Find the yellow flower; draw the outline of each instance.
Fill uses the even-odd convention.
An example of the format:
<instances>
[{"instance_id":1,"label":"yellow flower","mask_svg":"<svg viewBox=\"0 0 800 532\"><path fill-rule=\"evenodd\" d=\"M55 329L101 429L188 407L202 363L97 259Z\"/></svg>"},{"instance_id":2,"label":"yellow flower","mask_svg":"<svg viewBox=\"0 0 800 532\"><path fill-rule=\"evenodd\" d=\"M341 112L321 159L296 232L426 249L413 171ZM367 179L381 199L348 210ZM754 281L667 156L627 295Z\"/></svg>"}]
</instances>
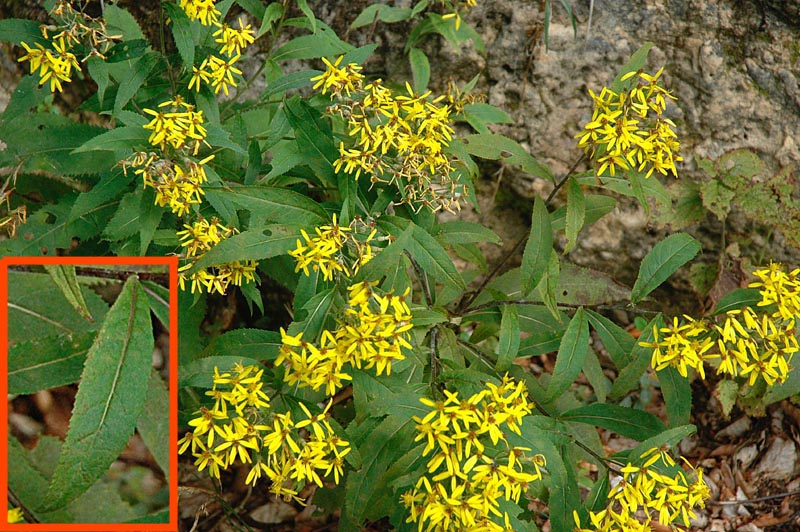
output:
<instances>
[{"instance_id":1,"label":"yellow flower","mask_svg":"<svg viewBox=\"0 0 800 532\"><path fill-rule=\"evenodd\" d=\"M222 13L216 9L215 4L216 0L180 0L180 6L191 20L199 20L204 25L211 25L217 22L218 18Z\"/></svg>"},{"instance_id":2,"label":"yellow flower","mask_svg":"<svg viewBox=\"0 0 800 532\"><path fill-rule=\"evenodd\" d=\"M7 522L10 524L20 523L24 523L24 516L23 512L21 508L14 508L8 510L7 517Z\"/></svg>"},{"instance_id":3,"label":"yellow flower","mask_svg":"<svg viewBox=\"0 0 800 532\"><path fill-rule=\"evenodd\" d=\"M238 18L239 29L232 28L226 24L215 23L219 28L213 35L216 43L223 45L220 52L231 57L240 55L243 49L254 42L255 38L250 24L245 25L242 16Z\"/></svg>"}]
</instances>

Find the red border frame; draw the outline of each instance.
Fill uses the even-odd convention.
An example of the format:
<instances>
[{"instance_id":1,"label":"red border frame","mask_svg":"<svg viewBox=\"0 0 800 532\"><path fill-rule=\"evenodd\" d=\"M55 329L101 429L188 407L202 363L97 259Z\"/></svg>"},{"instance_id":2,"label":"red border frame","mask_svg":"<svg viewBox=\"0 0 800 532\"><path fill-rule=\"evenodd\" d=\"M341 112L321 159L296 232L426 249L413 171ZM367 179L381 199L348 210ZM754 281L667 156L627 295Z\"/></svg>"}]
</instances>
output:
<instances>
[{"instance_id":1,"label":"red border frame","mask_svg":"<svg viewBox=\"0 0 800 532\"><path fill-rule=\"evenodd\" d=\"M8 523L7 512L0 512L0 529L4 532L44 531L53 532L67 531L94 532L140 532L145 531L178 532L177 410L178 368L178 257L67 257L7 257L0 259L0 400L0 469L6 469L5 473L0 473L0 492L4 499L8 488L7 468L8 454L8 402L2 397L7 397L8 351L8 333L7 328L8 318L8 267L14 265L71 265L82 266L105 265L165 265L169 267L170 321L169 394L170 399L169 412L171 450L169 494L170 519L168 524L151 524L147 523L131 524L50 524Z\"/></svg>"}]
</instances>

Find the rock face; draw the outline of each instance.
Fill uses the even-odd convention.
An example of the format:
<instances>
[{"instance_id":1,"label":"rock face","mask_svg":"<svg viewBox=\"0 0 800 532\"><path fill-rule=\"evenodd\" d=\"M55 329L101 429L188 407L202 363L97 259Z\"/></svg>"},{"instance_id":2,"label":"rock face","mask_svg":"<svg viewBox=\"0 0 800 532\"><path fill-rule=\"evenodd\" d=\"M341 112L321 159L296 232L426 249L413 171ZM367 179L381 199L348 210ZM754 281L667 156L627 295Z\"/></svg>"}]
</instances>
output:
<instances>
[{"instance_id":1,"label":"rock face","mask_svg":"<svg viewBox=\"0 0 800 532\"><path fill-rule=\"evenodd\" d=\"M571 2L578 22L577 38L560 3L554 1L549 33L549 50L542 45L543 17L538 3L513 0L482 1L466 18L486 41L485 57L468 48L458 53L447 46L430 51L437 79L453 78L466 80L479 71L485 71L478 88L487 94L488 102L508 111L515 121L496 130L521 142L539 159L549 164L557 175L564 175L580 155L573 138L590 116L593 106L586 89L597 90L610 83L626 59L647 40L655 43L645 68L652 73L664 65L664 83L679 99L667 112L677 125L685 161L679 168L679 180L660 178L673 190L683 181L700 182L710 178L696 166L699 158L715 159L728 151L748 147L762 158L772 174L800 162L800 149L795 139L800 135L800 18L796 2L728 0L673 0L633 2L595 2L589 27L589 2ZM616 210L589 229L570 258L584 265L601 268L626 281L635 276L638 260L670 229L658 215L647 216L636 203L622 197ZM780 234L762 238L753 234L758 228L738 213L735 204L727 221L728 243L739 233L746 241L742 254L753 255L769 251L758 260L787 260L797 265L798 251L782 245ZM710 213L701 223L688 229L704 243L704 253L721 253L721 223ZM551 188L549 184L506 168L503 181L517 195L528 198ZM489 224L493 217L484 212L483 220Z\"/></svg>"}]
</instances>

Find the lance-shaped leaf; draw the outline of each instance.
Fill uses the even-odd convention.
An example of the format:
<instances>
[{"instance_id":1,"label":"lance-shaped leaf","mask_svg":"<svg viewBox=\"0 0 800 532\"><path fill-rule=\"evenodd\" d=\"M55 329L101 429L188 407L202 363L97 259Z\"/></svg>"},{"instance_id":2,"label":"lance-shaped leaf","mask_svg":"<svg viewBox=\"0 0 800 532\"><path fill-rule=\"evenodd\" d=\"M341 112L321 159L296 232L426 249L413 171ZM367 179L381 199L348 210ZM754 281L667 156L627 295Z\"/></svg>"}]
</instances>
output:
<instances>
[{"instance_id":1,"label":"lance-shaped leaf","mask_svg":"<svg viewBox=\"0 0 800 532\"><path fill-rule=\"evenodd\" d=\"M18 343L8 349L8 394L30 394L39 391L76 382L80 379L87 354L96 336L95 331L68 335L48 336Z\"/></svg>"},{"instance_id":2,"label":"lance-shaped leaf","mask_svg":"<svg viewBox=\"0 0 800 532\"><path fill-rule=\"evenodd\" d=\"M668 237L654 246L652 250L646 255L642 261L637 279L631 292L630 302L636 304L661 284L680 267L693 258L701 249L700 243L689 235L685 233L676 233Z\"/></svg>"},{"instance_id":3,"label":"lance-shaped leaf","mask_svg":"<svg viewBox=\"0 0 800 532\"><path fill-rule=\"evenodd\" d=\"M88 321L93 322L94 320L89 309L86 304L79 286L74 265L44 265L44 267L68 301L78 313Z\"/></svg>"},{"instance_id":4,"label":"lance-shaped leaf","mask_svg":"<svg viewBox=\"0 0 800 532\"><path fill-rule=\"evenodd\" d=\"M137 276L129 277L115 303L109 311L95 341L88 354L75 402L66 439L54 474L45 498L47 510L62 507L89 489L119 455L132 435L146 398L153 345L152 328L148 303Z\"/></svg>"},{"instance_id":5,"label":"lance-shaped leaf","mask_svg":"<svg viewBox=\"0 0 800 532\"><path fill-rule=\"evenodd\" d=\"M520 342L520 331L519 314L516 305L507 305L502 307L502 316L499 334L498 347L498 357L495 369L499 372L506 371L511 365L519 350Z\"/></svg>"},{"instance_id":6,"label":"lance-shaped leaf","mask_svg":"<svg viewBox=\"0 0 800 532\"><path fill-rule=\"evenodd\" d=\"M583 308L579 307L568 326L561 341L552 377L549 383L547 393L548 402L566 391L582 370L588 349L589 335L589 329Z\"/></svg>"},{"instance_id":7,"label":"lance-shaped leaf","mask_svg":"<svg viewBox=\"0 0 800 532\"><path fill-rule=\"evenodd\" d=\"M639 441L655 436L667 429L662 421L651 413L635 409L612 404L595 403L571 410L559 416L562 421L570 421L584 423L611 430L622 436Z\"/></svg>"},{"instance_id":8,"label":"lance-shaped leaf","mask_svg":"<svg viewBox=\"0 0 800 532\"><path fill-rule=\"evenodd\" d=\"M584 225L586 214L586 206L583 191L575 178L570 178L567 187L566 232L567 244L564 250L564 254L568 253L576 246L578 233Z\"/></svg>"},{"instance_id":9,"label":"lance-shaped leaf","mask_svg":"<svg viewBox=\"0 0 800 532\"><path fill-rule=\"evenodd\" d=\"M136 425L139 434L164 474L169 483L170 467L169 468L171 454L169 416L164 415L165 409L169 407L170 398L169 393L164 381L156 370L151 368L147 384L148 388L145 405Z\"/></svg>"},{"instance_id":10,"label":"lance-shaped leaf","mask_svg":"<svg viewBox=\"0 0 800 532\"><path fill-rule=\"evenodd\" d=\"M547 271L552 251L553 239L549 215L543 199L537 196L534 203L531 224L530 236L524 250L521 267L522 289L522 294L526 296L537 286Z\"/></svg>"}]
</instances>

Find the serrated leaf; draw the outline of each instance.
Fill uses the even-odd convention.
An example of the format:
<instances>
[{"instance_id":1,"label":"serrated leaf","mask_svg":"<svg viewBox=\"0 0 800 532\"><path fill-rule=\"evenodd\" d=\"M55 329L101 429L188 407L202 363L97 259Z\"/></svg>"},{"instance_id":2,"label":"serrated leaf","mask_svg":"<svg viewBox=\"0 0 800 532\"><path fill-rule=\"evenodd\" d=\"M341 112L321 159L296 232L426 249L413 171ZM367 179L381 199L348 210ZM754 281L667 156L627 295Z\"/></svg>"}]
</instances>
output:
<instances>
[{"instance_id":1,"label":"serrated leaf","mask_svg":"<svg viewBox=\"0 0 800 532\"><path fill-rule=\"evenodd\" d=\"M161 60L161 56L155 52L149 51L136 60L131 66L123 78L119 80L119 89L116 95L114 105L114 112L116 113L122 110L135 95L152 71Z\"/></svg>"},{"instance_id":2,"label":"serrated leaf","mask_svg":"<svg viewBox=\"0 0 800 532\"><path fill-rule=\"evenodd\" d=\"M522 262L520 267L522 296L527 296L540 282L547 271L553 248L553 238L549 215L543 199L538 195L534 202L530 234L523 253Z\"/></svg>"},{"instance_id":3,"label":"serrated leaf","mask_svg":"<svg viewBox=\"0 0 800 532\"><path fill-rule=\"evenodd\" d=\"M504 305L501 310L502 314L498 342L498 353L497 362L495 368L498 373L502 373L510 367L519 350L520 342L520 331L519 316L516 305Z\"/></svg>"},{"instance_id":4,"label":"serrated leaf","mask_svg":"<svg viewBox=\"0 0 800 532\"><path fill-rule=\"evenodd\" d=\"M434 235L440 242L443 246L455 244L463 244L483 242L489 242L500 245L502 242L501 238L493 231L486 227L478 223L458 220L438 223L434 228Z\"/></svg>"},{"instance_id":5,"label":"serrated leaf","mask_svg":"<svg viewBox=\"0 0 800 532\"><path fill-rule=\"evenodd\" d=\"M677 445L680 441L696 432L696 427L693 425L685 425L668 429L644 441L634 448L623 453L618 453L614 456L624 455L628 461L635 464L643 462L642 458L642 454L654 448L669 447Z\"/></svg>"},{"instance_id":6,"label":"serrated leaf","mask_svg":"<svg viewBox=\"0 0 800 532\"><path fill-rule=\"evenodd\" d=\"M108 64L103 60L97 57L90 57L86 62L87 68L90 75L97 85L98 87L97 94L100 105L102 106L103 104L105 93L109 83L109 73Z\"/></svg>"},{"instance_id":7,"label":"serrated leaf","mask_svg":"<svg viewBox=\"0 0 800 532\"><path fill-rule=\"evenodd\" d=\"M108 223L103 233L106 238L113 240L121 240L136 234L140 228L140 209L142 189L138 187L135 191L125 194L119 204L117 211Z\"/></svg>"},{"instance_id":8,"label":"serrated leaf","mask_svg":"<svg viewBox=\"0 0 800 532\"><path fill-rule=\"evenodd\" d=\"M116 151L124 151L128 152L132 149L149 144L147 140L149 135L148 131L141 127L135 126L123 126L111 130L96 136L75 149L72 153L79 153L97 150Z\"/></svg>"},{"instance_id":9,"label":"serrated leaf","mask_svg":"<svg viewBox=\"0 0 800 532\"><path fill-rule=\"evenodd\" d=\"M39 23L35 20L23 19L9 18L0 21L0 41L17 45L23 41L31 47L36 43L47 44L47 39L42 34Z\"/></svg>"},{"instance_id":10,"label":"serrated leaf","mask_svg":"<svg viewBox=\"0 0 800 532\"><path fill-rule=\"evenodd\" d=\"M162 415L170 404L170 395L164 381L156 370L151 368L148 380L146 397L142 412L136 423L136 429L158 465L164 474L167 483L169 482L171 453L169 415Z\"/></svg>"},{"instance_id":11,"label":"serrated leaf","mask_svg":"<svg viewBox=\"0 0 800 532\"><path fill-rule=\"evenodd\" d=\"M359 529L362 525L365 519L382 517L392 506L396 504L392 490L388 488L394 479L385 477L387 470L413 446L414 424L410 417L389 415L370 431L369 436L359 447L363 462L360 470L351 472L348 476L345 486L346 495L341 517L342 526Z\"/></svg>"},{"instance_id":12,"label":"serrated leaf","mask_svg":"<svg viewBox=\"0 0 800 532\"><path fill-rule=\"evenodd\" d=\"M652 348L645 347L639 344L653 342L653 326L661 323L661 314L657 314L645 327L641 332L638 343L636 343L631 352L631 362L623 368L617 368L621 370L614 381L608 395L611 400L616 400L622 397L637 386L642 375L650 364L652 356Z\"/></svg>"},{"instance_id":13,"label":"serrated leaf","mask_svg":"<svg viewBox=\"0 0 800 532\"><path fill-rule=\"evenodd\" d=\"M218 368L220 372L229 371L237 364L241 364L245 366L253 365L260 368L262 367L259 361L253 358L239 355L221 355L217 356L207 356L182 365L178 380L178 388L191 387L210 389L214 386L213 382L214 368ZM221 347L227 344L220 342ZM233 331L226 334L231 334Z\"/></svg>"},{"instance_id":14,"label":"serrated leaf","mask_svg":"<svg viewBox=\"0 0 800 532\"><path fill-rule=\"evenodd\" d=\"M235 187L225 188L208 186L209 191L213 189L217 196L241 208L257 213L262 220L283 223L290 221L294 224L309 226L318 226L326 224L330 221L326 212L319 204L307 196L289 189L275 187L259 186Z\"/></svg>"},{"instance_id":15,"label":"serrated leaf","mask_svg":"<svg viewBox=\"0 0 800 532\"><path fill-rule=\"evenodd\" d=\"M583 191L578 183L574 178L570 178L567 187L566 235L567 239L567 243L564 250L564 254L570 253L577 243L577 237L584 224L585 218L585 203Z\"/></svg>"},{"instance_id":16,"label":"serrated leaf","mask_svg":"<svg viewBox=\"0 0 800 532\"><path fill-rule=\"evenodd\" d=\"M598 334L607 352L614 363L615 367L620 370L630 364L631 360L631 352L636 344L635 340L632 335L620 327L603 316L587 308L587 317L591 326Z\"/></svg>"},{"instance_id":17,"label":"serrated leaf","mask_svg":"<svg viewBox=\"0 0 800 532\"><path fill-rule=\"evenodd\" d=\"M90 313L99 321L92 323L88 322L66 304L53 304L57 301L63 301L63 296L48 274L12 271L8 273L8 340L11 347L18 342L34 340L62 334L71 335L94 331L100 327L99 322L107 312L108 308L101 298L85 287L81 291Z\"/></svg>"},{"instance_id":18,"label":"serrated leaf","mask_svg":"<svg viewBox=\"0 0 800 532\"><path fill-rule=\"evenodd\" d=\"M353 280L354 282L373 281L383 278L395 272L398 266L402 261L403 254L411 243L413 228L409 226L399 234L396 237L392 242L365 265L360 268ZM400 286L395 288L399 290Z\"/></svg>"},{"instance_id":19,"label":"serrated leaf","mask_svg":"<svg viewBox=\"0 0 800 532\"><path fill-rule=\"evenodd\" d=\"M464 290L466 285L462 277L453 264L452 260L442 246L422 227L413 224L412 239L408 249L423 271L430 273L450 287L460 290Z\"/></svg>"},{"instance_id":20,"label":"serrated leaf","mask_svg":"<svg viewBox=\"0 0 800 532\"><path fill-rule=\"evenodd\" d=\"M566 391L575 380L582 370L589 347L589 329L583 307L579 307L569 324L561 340L555 365L547 390L548 401L552 400Z\"/></svg>"},{"instance_id":21,"label":"serrated leaf","mask_svg":"<svg viewBox=\"0 0 800 532\"><path fill-rule=\"evenodd\" d=\"M48 512L43 511L42 501L42 495L47 489L47 478L32 464L31 453L25 450L21 443L9 433L8 438L8 486L27 508L41 521L47 522L66 523L72 522L73 517L67 509L63 508Z\"/></svg>"},{"instance_id":22,"label":"serrated leaf","mask_svg":"<svg viewBox=\"0 0 800 532\"><path fill-rule=\"evenodd\" d=\"M70 335L47 336L19 342L8 349L8 394L30 394L43 390L74 383L80 379L86 356L96 336L96 332L84 332Z\"/></svg>"},{"instance_id":23,"label":"serrated leaf","mask_svg":"<svg viewBox=\"0 0 800 532\"><path fill-rule=\"evenodd\" d=\"M612 404L595 403L571 410L558 417L563 421L569 421L583 423L610 430L622 436L638 441L642 441L652 437L666 430L664 423L654 415L644 411Z\"/></svg>"},{"instance_id":24,"label":"serrated leaf","mask_svg":"<svg viewBox=\"0 0 800 532\"><path fill-rule=\"evenodd\" d=\"M692 393L691 386L688 379L681 376L675 367L669 366L657 372L662 394L666 407L668 424L674 427L688 424L690 420L692 401Z\"/></svg>"},{"instance_id":25,"label":"serrated leaf","mask_svg":"<svg viewBox=\"0 0 800 532\"><path fill-rule=\"evenodd\" d=\"M652 250L642 260L637 279L631 292L630 301L634 304L639 302L646 296L660 285L679 268L697 255L701 248L701 244L687 233L676 233L666 238L654 246Z\"/></svg>"},{"instance_id":26,"label":"serrated leaf","mask_svg":"<svg viewBox=\"0 0 800 532\"><path fill-rule=\"evenodd\" d=\"M137 276L129 277L116 301L108 313L93 345L88 354L75 402L67 435L57 467L45 497L47 509L54 509L69 503L87 490L106 470L118 456L132 435L147 394L147 376L150 370L153 345L153 337L149 310Z\"/></svg>"},{"instance_id":27,"label":"serrated leaf","mask_svg":"<svg viewBox=\"0 0 800 532\"><path fill-rule=\"evenodd\" d=\"M493 160L501 160L506 163L516 165L522 168L526 173L552 181L553 174L549 167L541 163L531 155L517 142L503 135L488 133L480 133L466 136L461 139L469 154L482 158Z\"/></svg>"},{"instance_id":28,"label":"serrated leaf","mask_svg":"<svg viewBox=\"0 0 800 532\"><path fill-rule=\"evenodd\" d=\"M162 6L167 12L171 21L172 33L176 47L186 70L190 72L194 63L195 48L192 33L192 24L185 11L175 4L170 2L162 2Z\"/></svg>"},{"instance_id":29,"label":"serrated leaf","mask_svg":"<svg viewBox=\"0 0 800 532\"><path fill-rule=\"evenodd\" d=\"M332 164L339 156L338 151L333 140L333 134L328 122L322 119L320 113L298 97L294 97L285 102L285 110L287 119L294 130L298 146L304 155L304 162L326 183L331 184L335 183L335 176Z\"/></svg>"},{"instance_id":30,"label":"serrated leaf","mask_svg":"<svg viewBox=\"0 0 800 532\"><path fill-rule=\"evenodd\" d=\"M723 314L732 310L739 310L745 307L756 307L762 298L759 289L755 288L737 288L722 296L715 306L712 315L716 315Z\"/></svg>"},{"instance_id":31,"label":"serrated leaf","mask_svg":"<svg viewBox=\"0 0 800 532\"><path fill-rule=\"evenodd\" d=\"M214 265L237 261L254 260L261 260L285 254L295 246L298 239L302 238L299 229L293 227L273 225L265 229L253 230L248 230L224 239L203 255L186 274L190 274L199 269Z\"/></svg>"},{"instance_id":32,"label":"serrated leaf","mask_svg":"<svg viewBox=\"0 0 800 532\"><path fill-rule=\"evenodd\" d=\"M91 312L87 306L78 283L77 277L74 265L68 265L46 264L44 267L64 296L77 312L85 319L90 322L94 321Z\"/></svg>"},{"instance_id":33,"label":"serrated leaf","mask_svg":"<svg viewBox=\"0 0 800 532\"><path fill-rule=\"evenodd\" d=\"M109 27L121 31L125 41L138 40L146 39L144 34L133 16L128 11L113 4L105 6L103 15Z\"/></svg>"}]
</instances>

